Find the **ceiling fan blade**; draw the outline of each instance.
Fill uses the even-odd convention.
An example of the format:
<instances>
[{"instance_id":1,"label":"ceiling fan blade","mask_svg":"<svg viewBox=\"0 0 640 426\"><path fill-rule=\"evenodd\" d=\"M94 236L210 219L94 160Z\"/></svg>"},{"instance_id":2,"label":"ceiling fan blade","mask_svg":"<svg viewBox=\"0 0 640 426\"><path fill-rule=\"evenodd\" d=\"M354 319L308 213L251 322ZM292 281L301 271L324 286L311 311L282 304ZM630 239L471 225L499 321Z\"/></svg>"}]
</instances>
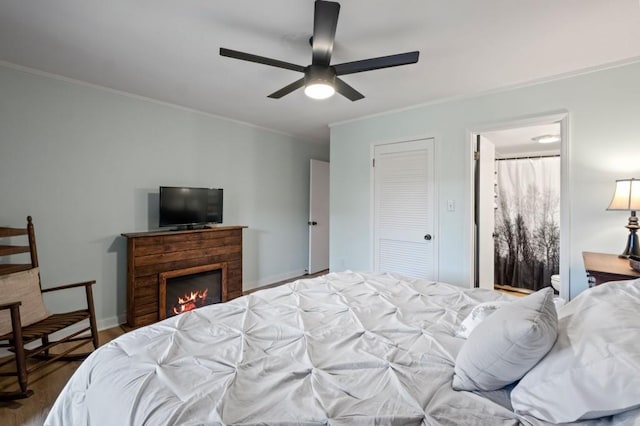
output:
<instances>
[{"instance_id":1,"label":"ceiling fan blade","mask_svg":"<svg viewBox=\"0 0 640 426\"><path fill-rule=\"evenodd\" d=\"M300 72L305 72L305 67L290 63L269 58L251 54L234 50L224 48L220 48L220 55L246 61L258 63L275 67L287 69Z\"/></svg>"},{"instance_id":2,"label":"ceiling fan blade","mask_svg":"<svg viewBox=\"0 0 640 426\"><path fill-rule=\"evenodd\" d=\"M333 66L337 75L343 75L385 68L410 64L418 62L419 55L419 51L415 51L405 53L392 55L381 57L339 64Z\"/></svg>"},{"instance_id":3,"label":"ceiling fan blade","mask_svg":"<svg viewBox=\"0 0 640 426\"><path fill-rule=\"evenodd\" d=\"M314 25L312 43L312 65L320 65L329 66L333 48L338 18L340 8L340 4L335 2L315 0Z\"/></svg>"},{"instance_id":4,"label":"ceiling fan blade","mask_svg":"<svg viewBox=\"0 0 640 426\"><path fill-rule=\"evenodd\" d=\"M305 83L304 78L298 80L267 96L270 98L278 99L304 86Z\"/></svg>"},{"instance_id":5,"label":"ceiling fan blade","mask_svg":"<svg viewBox=\"0 0 640 426\"><path fill-rule=\"evenodd\" d=\"M336 91L352 101L356 101L364 98L364 96L359 92L339 78L336 78L334 83Z\"/></svg>"}]
</instances>

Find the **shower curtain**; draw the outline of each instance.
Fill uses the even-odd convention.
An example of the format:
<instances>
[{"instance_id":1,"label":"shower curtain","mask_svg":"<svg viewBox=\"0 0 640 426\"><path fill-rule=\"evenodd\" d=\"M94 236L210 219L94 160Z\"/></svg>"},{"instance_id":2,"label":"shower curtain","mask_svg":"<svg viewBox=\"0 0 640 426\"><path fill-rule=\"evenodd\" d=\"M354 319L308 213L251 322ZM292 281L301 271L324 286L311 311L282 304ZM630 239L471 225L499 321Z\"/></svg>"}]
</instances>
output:
<instances>
[{"instance_id":1,"label":"shower curtain","mask_svg":"<svg viewBox=\"0 0 640 426\"><path fill-rule=\"evenodd\" d=\"M551 276L559 273L560 211L560 156L531 158L496 160L496 185L495 258L495 284L506 285L535 291L551 285Z\"/></svg>"}]
</instances>

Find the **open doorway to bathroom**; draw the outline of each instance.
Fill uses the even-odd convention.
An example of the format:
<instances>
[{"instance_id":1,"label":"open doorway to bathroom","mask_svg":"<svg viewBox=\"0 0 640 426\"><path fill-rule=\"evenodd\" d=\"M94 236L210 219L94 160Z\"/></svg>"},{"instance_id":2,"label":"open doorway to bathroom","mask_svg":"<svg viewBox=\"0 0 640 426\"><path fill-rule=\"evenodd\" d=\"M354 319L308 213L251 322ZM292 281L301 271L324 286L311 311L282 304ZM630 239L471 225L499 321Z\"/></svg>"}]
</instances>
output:
<instances>
[{"instance_id":1,"label":"open doorway to bathroom","mask_svg":"<svg viewBox=\"0 0 640 426\"><path fill-rule=\"evenodd\" d=\"M547 287L552 286L557 294L562 293L560 274L561 241L562 145L563 130L561 119L483 131L474 134L474 238L474 286L478 287L510 291L525 294Z\"/></svg>"}]
</instances>

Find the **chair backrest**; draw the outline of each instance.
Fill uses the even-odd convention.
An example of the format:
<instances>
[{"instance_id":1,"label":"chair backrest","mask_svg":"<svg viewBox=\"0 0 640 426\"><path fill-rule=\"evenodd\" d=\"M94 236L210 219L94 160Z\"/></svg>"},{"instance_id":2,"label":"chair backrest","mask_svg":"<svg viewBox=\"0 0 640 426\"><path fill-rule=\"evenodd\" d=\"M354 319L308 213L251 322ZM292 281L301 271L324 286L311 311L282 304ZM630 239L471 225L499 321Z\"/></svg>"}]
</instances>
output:
<instances>
[{"instance_id":1,"label":"chair backrest","mask_svg":"<svg viewBox=\"0 0 640 426\"><path fill-rule=\"evenodd\" d=\"M27 228L0 227L0 275L3 275L35 268L39 267L34 227L31 216L27 216ZM13 256L28 252L30 259L30 263L13 263L15 258ZM13 238L26 237L26 241L24 240L15 244ZM8 240L9 244L4 244L4 240Z\"/></svg>"}]
</instances>

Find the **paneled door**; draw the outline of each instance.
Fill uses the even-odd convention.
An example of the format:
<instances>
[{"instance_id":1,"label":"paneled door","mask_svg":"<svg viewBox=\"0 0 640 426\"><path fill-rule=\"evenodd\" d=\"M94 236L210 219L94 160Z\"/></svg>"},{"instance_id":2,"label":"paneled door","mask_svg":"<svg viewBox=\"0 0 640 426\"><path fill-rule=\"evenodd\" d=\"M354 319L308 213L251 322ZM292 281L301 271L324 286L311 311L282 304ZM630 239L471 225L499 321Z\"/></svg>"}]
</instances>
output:
<instances>
[{"instance_id":1,"label":"paneled door","mask_svg":"<svg viewBox=\"0 0 640 426\"><path fill-rule=\"evenodd\" d=\"M437 280L438 274L435 226L436 222L435 207L434 139L426 139L379 145L374 146L373 171L373 238L374 243L373 266L375 271L396 272L411 276Z\"/></svg>"},{"instance_id":2,"label":"paneled door","mask_svg":"<svg viewBox=\"0 0 640 426\"><path fill-rule=\"evenodd\" d=\"M330 188L330 165L328 162L310 159L310 199L309 228L309 255L308 274L313 274L328 269L329 265L329 236L330 228L329 224Z\"/></svg>"},{"instance_id":3,"label":"paneled door","mask_svg":"<svg viewBox=\"0 0 640 426\"><path fill-rule=\"evenodd\" d=\"M492 142L482 136L478 136L476 152L476 250L476 265L475 270L476 276L475 287L494 290L494 242L495 220L495 184L496 180L495 173L495 147Z\"/></svg>"}]
</instances>

